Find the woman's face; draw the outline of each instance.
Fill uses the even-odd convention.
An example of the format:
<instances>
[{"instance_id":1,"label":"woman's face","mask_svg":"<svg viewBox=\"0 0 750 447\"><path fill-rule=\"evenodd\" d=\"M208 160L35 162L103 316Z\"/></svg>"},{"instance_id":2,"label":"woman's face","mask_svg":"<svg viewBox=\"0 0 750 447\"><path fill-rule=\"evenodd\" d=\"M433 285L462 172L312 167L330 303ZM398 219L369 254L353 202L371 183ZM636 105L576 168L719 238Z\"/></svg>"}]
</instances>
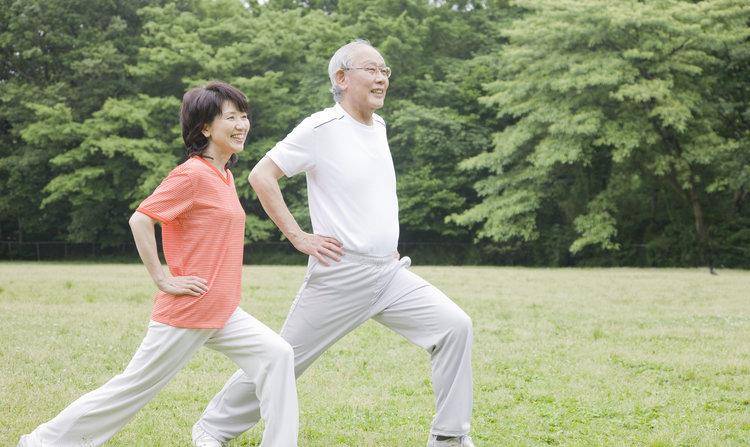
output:
<instances>
[{"instance_id":1,"label":"woman's face","mask_svg":"<svg viewBox=\"0 0 750 447\"><path fill-rule=\"evenodd\" d=\"M237 153L243 150L246 137L250 129L250 124L247 113L240 111L232 101L225 101L222 105L221 113L209 124L205 126L203 132L209 139L209 145L214 145L216 149L230 153Z\"/></svg>"}]
</instances>

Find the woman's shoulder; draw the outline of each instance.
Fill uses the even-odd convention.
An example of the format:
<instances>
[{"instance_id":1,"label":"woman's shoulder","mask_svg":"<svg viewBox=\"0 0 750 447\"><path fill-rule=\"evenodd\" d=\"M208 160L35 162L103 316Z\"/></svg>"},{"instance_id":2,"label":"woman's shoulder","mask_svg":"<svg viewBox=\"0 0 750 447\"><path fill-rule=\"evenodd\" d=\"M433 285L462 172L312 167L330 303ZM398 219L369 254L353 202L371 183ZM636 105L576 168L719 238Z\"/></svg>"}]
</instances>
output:
<instances>
[{"instance_id":1,"label":"woman's shoulder","mask_svg":"<svg viewBox=\"0 0 750 447\"><path fill-rule=\"evenodd\" d=\"M199 156L193 156L174 168L173 173L176 175L182 175L191 178L192 182L195 184L206 182L214 182L217 175L226 182L234 180L229 169L224 170L225 173L220 172L207 160Z\"/></svg>"},{"instance_id":2,"label":"woman's shoulder","mask_svg":"<svg viewBox=\"0 0 750 447\"><path fill-rule=\"evenodd\" d=\"M204 164L200 161L199 157L194 156L189 158L176 166L172 169L172 174L181 175L188 175L199 176L205 173Z\"/></svg>"},{"instance_id":3,"label":"woman's shoulder","mask_svg":"<svg viewBox=\"0 0 750 447\"><path fill-rule=\"evenodd\" d=\"M177 166L177 168L180 168L184 170L194 170L202 165L200 161L200 157L196 156L194 156L187 158L187 159Z\"/></svg>"},{"instance_id":4,"label":"woman's shoulder","mask_svg":"<svg viewBox=\"0 0 750 447\"><path fill-rule=\"evenodd\" d=\"M202 175L199 163L197 165L194 157L186 160L174 167L165 178L166 181L181 183L185 183L187 182L194 183L196 179Z\"/></svg>"}]
</instances>

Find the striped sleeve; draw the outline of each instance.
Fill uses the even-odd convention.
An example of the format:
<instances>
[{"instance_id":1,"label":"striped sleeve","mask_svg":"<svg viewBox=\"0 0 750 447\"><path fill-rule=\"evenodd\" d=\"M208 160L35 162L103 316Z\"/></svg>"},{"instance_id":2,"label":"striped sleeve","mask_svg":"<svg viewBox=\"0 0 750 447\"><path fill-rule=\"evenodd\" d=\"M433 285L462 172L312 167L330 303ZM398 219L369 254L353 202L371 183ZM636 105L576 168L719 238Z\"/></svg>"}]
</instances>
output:
<instances>
[{"instance_id":1,"label":"striped sleeve","mask_svg":"<svg viewBox=\"0 0 750 447\"><path fill-rule=\"evenodd\" d=\"M194 199L194 186L188 170L178 167L171 172L154 191L154 192L141 203L136 210L163 223L171 222L186 212L192 207Z\"/></svg>"}]
</instances>

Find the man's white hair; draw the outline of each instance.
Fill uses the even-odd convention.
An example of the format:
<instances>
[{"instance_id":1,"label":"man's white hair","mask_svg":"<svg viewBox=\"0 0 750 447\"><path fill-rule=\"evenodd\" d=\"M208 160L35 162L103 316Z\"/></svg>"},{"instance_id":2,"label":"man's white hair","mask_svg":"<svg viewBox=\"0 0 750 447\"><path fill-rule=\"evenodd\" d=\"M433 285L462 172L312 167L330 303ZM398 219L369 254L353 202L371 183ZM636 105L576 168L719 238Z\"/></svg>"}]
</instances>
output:
<instances>
[{"instance_id":1,"label":"man's white hair","mask_svg":"<svg viewBox=\"0 0 750 447\"><path fill-rule=\"evenodd\" d=\"M341 89L336 82L336 74L339 70L349 68L352 61L353 54L355 53L356 49L362 46L366 46L373 47L369 41L362 39L357 39L344 45L337 50L329 61L328 72L331 83L331 88L330 90L333 95L334 101L338 103L341 102L343 93Z\"/></svg>"}]
</instances>

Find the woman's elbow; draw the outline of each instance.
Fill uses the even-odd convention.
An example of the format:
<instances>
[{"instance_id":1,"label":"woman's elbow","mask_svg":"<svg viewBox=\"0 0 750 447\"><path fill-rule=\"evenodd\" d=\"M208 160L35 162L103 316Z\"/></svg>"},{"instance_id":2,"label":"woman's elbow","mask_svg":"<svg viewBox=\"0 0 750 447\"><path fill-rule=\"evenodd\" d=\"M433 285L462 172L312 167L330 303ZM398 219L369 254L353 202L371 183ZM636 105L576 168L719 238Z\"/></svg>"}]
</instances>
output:
<instances>
[{"instance_id":1,"label":"woman's elbow","mask_svg":"<svg viewBox=\"0 0 750 447\"><path fill-rule=\"evenodd\" d=\"M132 230L140 225L141 225L148 220L149 221L152 219L139 211L135 211L130 217L128 223Z\"/></svg>"}]
</instances>

